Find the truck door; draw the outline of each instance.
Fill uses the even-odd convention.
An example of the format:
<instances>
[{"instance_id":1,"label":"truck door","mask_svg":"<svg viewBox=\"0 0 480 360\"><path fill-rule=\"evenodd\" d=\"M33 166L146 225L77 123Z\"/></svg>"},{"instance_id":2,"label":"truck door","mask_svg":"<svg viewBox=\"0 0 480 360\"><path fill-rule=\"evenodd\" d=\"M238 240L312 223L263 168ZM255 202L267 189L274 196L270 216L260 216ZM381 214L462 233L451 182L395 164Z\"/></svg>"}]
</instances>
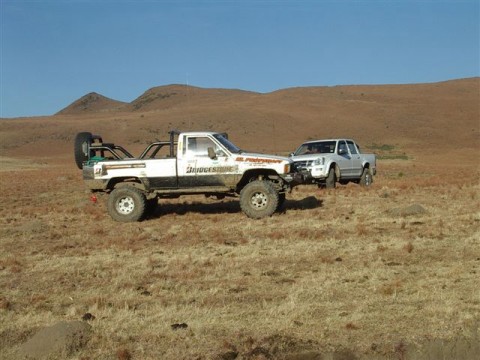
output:
<instances>
[{"instance_id":1,"label":"truck door","mask_svg":"<svg viewBox=\"0 0 480 360\"><path fill-rule=\"evenodd\" d=\"M341 178L350 177L351 175L351 156L348 149L347 144L345 140L340 140L338 143L336 161L340 169L340 176Z\"/></svg>"},{"instance_id":2,"label":"truck door","mask_svg":"<svg viewBox=\"0 0 480 360\"><path fill-rule=\"evenodd\" d=\"M182 160L178 164L179 186L183 187L225 186L228 179L225 175L234 170L229 161L232 157L228 157L226 151L216 142L208 136L186 135L184 140L182 152ZM209 147L215 152L215 158L212 159L209 155Z\"/></svg>"},{"instance_id":3,"label":"truck door","mask_svg":"<svg viewBox=\"0 0 480 360\"><path fill-rule=\"evenodd\" d=\"M351 159L351 176L358 177L360 177L362 173L363 168L362 167L362 162L361 157L356 147L355 143L351 140L347 140L347 145L350 153Z\"/></svg>"}]
</instances>

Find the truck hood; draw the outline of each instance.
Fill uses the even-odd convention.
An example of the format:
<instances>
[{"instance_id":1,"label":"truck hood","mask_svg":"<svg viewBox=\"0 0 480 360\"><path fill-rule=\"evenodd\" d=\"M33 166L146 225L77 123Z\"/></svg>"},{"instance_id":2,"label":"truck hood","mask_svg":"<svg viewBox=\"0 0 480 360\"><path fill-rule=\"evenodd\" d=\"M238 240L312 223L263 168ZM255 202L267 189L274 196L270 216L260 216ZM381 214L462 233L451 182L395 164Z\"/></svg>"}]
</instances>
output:
<instances>
[{"instance_id":1,"label":"truck hood","mask_svg":"<svg viewBox=\"0 0 480 360\"><path fill-rule=\"evenodd\" d=\"M328 155L330 154L305 154L307 155L303 155L293 156L289 158L295 162L300 161L307 161L314 160L320 157L323 157Z\"/></svg>"},{"instance_id":2,"label":"truck hood","mask_svg":"<svg viewBox=\"0 0 480 360\"><path fill-rule=\"evenodd\" d=\"M286 163L290 163L293 161L289 158L280 156L261 154L257 153L242 152L242 153L236 155L236 161L240 161L260 163L280 163L284 162Z\"/></svg>"}]
</instances>

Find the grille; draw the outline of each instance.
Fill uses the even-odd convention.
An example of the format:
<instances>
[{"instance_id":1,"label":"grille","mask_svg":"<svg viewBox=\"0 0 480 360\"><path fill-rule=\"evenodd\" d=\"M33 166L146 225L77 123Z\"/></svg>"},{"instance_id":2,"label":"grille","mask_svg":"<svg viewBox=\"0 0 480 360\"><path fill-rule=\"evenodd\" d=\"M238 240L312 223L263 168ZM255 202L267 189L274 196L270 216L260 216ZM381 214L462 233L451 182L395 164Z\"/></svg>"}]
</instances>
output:
<instances>
[{"instance_id":1,"label":"grille","mask_svg":"<svg viewBox=\"0 0 480 360\"><path fill-rule=\"evenodd\" d=\"M299 169L310 167L313 165L314 160L308 160L304 161L298 161L294 162L296 168Z\"/></svg>"}]
</instances>

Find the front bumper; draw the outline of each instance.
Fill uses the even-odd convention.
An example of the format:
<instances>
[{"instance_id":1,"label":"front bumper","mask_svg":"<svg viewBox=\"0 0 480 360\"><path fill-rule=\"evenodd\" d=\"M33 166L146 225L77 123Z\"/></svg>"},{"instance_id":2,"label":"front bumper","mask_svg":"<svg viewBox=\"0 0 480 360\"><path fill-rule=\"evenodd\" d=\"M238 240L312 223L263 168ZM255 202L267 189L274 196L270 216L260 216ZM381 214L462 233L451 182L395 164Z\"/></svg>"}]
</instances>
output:
<instances>
[{"instance_id":1,"label":"front bumper","mask_svg":"<svg viewBox=\"0 0 480 360\"><path fill-rule=\"evenodd\" d=\"M306 183L308 181L308 177L310 176L308 171L303 170L287 174L283 176L283 179L292 187L302 184Z\"/></svg>"}]
</instances>

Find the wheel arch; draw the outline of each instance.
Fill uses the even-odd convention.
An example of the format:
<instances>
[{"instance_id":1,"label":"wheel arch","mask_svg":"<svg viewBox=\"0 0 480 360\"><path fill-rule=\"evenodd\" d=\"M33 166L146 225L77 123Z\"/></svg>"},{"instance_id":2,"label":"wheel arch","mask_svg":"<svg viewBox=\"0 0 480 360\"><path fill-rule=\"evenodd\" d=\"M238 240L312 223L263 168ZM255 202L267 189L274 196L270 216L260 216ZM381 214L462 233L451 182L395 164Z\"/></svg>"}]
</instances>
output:
<instances>
[{"instance_id":1,"label":"wheel arch","mask_svg":"<svg viewBox=\"0 0 480 360\"><path fill-rule=\"evenodd\" d=\"M119 177L115 178L111 178L107 184L107 190L112 190L119 187L126 186L131 186L140 190L144 191L148 189L148 183L146 184L143 180L142 182L143 179L136 177Z\"/></svg>"},{"instance_id":2,"label":"wheel arch","mask_svg":"<svg viewBox=\"0 0 480 360\"><path fill-rule=\"evenodd\" d=\"M265 178L272 176L278 177L278 174L275 170L271 169L251 169L244 172L241 178L237 184L236 191L239 193L243 188L247 184L252 181L261 179L262 177Z\"/></svg>"}]
</instances>

